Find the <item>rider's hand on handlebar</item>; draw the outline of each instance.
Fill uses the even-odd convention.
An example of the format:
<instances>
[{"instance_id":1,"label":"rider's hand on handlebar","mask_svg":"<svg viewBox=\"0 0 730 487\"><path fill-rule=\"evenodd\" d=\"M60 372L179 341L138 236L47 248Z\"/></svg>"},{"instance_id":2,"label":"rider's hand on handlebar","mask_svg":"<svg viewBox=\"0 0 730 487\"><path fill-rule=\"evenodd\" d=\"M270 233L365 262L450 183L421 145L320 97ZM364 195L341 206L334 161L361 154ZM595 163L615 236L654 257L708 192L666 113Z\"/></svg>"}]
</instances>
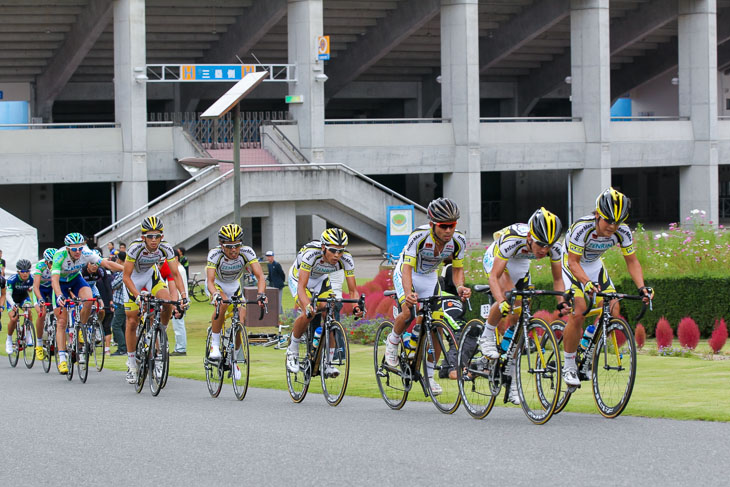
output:
<instances>
[{"instance_id":1,"label":"rider's hand on handlebar","mask_svg":"<svg viewBox=\"0 0 730 487\"><path fill-rule=\"evenodd\" d=\"M589 281L584 284L584 294L589 295L593 295L595 292L600 291L600 284L596 282L592 281Z\"/></svg>"},{"instance_id":2,"label":"rider's hand on handlebar","mask_svg":"<svg viewBox=\"0 0 730 487\"><path fill-rule=\"evenodd\" d=\"M646 286L641 286L643 287L639 288L639 293L644 297L642 301L646 304L650 304L648 302L654 298L654 289Z\"/></svg>"},{"instance_id":3,"label":"rider's hand on handlebar","mask_svg":"<svg viewBox=\"0 0 730 487\"><path fill-rule=\"evenodd\" d=\"M512 308L511 304L507 301L505 300L500 303L499 308L501 313L503 317L505 317L509 315L512 309Z\"/></svg>"},{"instance_id":4,"label":"rider's hand on handlebar","mask_svg":"<svg viewBox=\"0 0 730 487\"><path fill-rule=\"evenodd\" d=\"M189 300L187 297L183 297L180 301L180 307L181 311L185 310L189 308Z\"/></svg>"},{"instance_id":5,"label":"rider's hand on handlebar","mask_svg":"<svg viewBox=\"0 0 730 487\"><path fill-rule=\"evenodd\" d=\"M460 298L463 300L469 299L471 296L471 290L469 287L463 286L458 286L457 288L457 292Z\"/></svg>"},{"instance_id":6,"label":"rider's hand on handlebar","mask_svg":"<svg viewBox=\"0 0 730 487\"><path fill-rule=\"evenodd\" d=\"M306 315L308 319L310 319L314 316L315 312L314 309L311 304L308 304L305 308L304 310Z\"/></svg>"},{"instance_id":7,"label":"rider's hand on handlebar","mask_svg":"<svg viewBox=\"0 0 730 487\"><path fill-rule=\"evenodd\" d=\"M62 307L65 305L65 301L66 301L63 295L59 295L58 297L57 295L56 302L58 307Z\"/></svg>"},{"instance_id":8,"label":"rider's hand on handlebar","mask_svg":"<svg viewBox=\"0 0 730 487\"><path fill-rule=\"evenodd\" d=\"M418 301L418 297L417 293L413 292L411 292L405 296L405 301L408 306L408 307L412 307L416 305Z\"/></svg>"},{"instance_id":9,"label":"rider's hand on handlebar","mask_svg":"<svg viewBox=\"0 0 730 487\"><path fill-rule=\"evenodd\" d=\"M218 302L222 299L220 293L215 292L211 297L211 304L215 305Z\"/></svg>"},{"instance_id":10,"label":"rider's hand on handlebar","mask_svg":"<svg viewBox=\"0 0 730 487\"><path fill-rule=\"evenodd\" d=\"M362 309L358 306L356 304L353 308L353 316L358 319L362 318L364 313Z\"/></svg>"},{"instance_id":11,"label":"rider's hand on handlebar","mask_svg":"<svg viewBox=\"0 0 730 487\"><path fill-rule=\"evenodd\" d=\"M258 305L263 308L266 303L268 303L268 299L265 293L259 293L257 297Z\"/></svg>"},{"instance_id":12,"label":"rider's hand on handlebar","mask_svg":"<svg viewBox=\"0 0 730 487\"><path fill-rule=\"evenodd\" d=\"M558 316L561 317L566 315L570 313L571 307L569 303L565 301L561 301L557 305Z\"/></svg>"}]
</instances>

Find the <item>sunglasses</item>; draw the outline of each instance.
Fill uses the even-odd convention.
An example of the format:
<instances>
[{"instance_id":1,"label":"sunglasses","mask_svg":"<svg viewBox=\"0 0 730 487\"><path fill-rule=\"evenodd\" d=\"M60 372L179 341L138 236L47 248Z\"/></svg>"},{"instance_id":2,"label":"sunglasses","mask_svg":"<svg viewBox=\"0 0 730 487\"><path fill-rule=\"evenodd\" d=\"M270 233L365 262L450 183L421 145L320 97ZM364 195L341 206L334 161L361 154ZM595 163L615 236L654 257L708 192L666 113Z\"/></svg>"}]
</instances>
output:
<instances>
[{"instance_id":1,"label":"sunglasses","mask_svg":"<svg viewBox=\"0 0 730 487\"><path fill-rule=\"evenodd\" d=\"M230 244L222 244L222 247L228 249L235 249L240 248L242 244L240 243L234 243Z\"/></svg>"},{"instance_id":2,"label":"sunglasses","mask_svg":"<svg viewBox=\"0 0 730 487\"><path fill-rule=\"evenodd\" d=\"M144 235L144 238L152 240L162 239L162 234L147 234L149 235Z\"/></svg>"},{"instance_id":3,"label":"sunglasses","mask_svg":"<svg viewBox=\"0 0 730 487\"><path fill-rule=\"evenodd\" d=\"M442 229L448 229L453 228L456 226L456 222L443 222L439 223L435 223L436 226Z\"/></svg>"},{"instance_id":4,"label":"sunglasses","mask_svg":"<svg viewBox=\"0 0 730 487\"><path fill-rule=\"evenodd\" d=\"M543 243L538 241L535 241L535 243L538 247L542 248L546 248L550 247L550 244Z\"/></svg>"},{"instance_id":5,"label":"sunglasses","mask_svg":"<svg viewBox=\"0 0 730 487\"><path fill-rule=\"evenodd\" d=\"M345 250L346 249L342 249L330 247L325 247L325 249L333 254L342 254Z\"/></svg>"},{"instance_id":6,"label":"sunglasses","mask_svg":"<svg viewBox=\"0 0 730 487\"><path fill-rule=\"evenodd\" d=\"M18 270L18 273L28 273L31 271L29 270Z\"/></svg>"},{"instance_id":7,"label":"sunglasses","mask_svg":"<svg viewBox=\"0 0 730 487\"><path fill-rule=\"evenodd\" d=\"M77 252L82 251L84 247L83 246L81 247L68 247L69 251L73 252Z\"/></svg>"}]
</instances>

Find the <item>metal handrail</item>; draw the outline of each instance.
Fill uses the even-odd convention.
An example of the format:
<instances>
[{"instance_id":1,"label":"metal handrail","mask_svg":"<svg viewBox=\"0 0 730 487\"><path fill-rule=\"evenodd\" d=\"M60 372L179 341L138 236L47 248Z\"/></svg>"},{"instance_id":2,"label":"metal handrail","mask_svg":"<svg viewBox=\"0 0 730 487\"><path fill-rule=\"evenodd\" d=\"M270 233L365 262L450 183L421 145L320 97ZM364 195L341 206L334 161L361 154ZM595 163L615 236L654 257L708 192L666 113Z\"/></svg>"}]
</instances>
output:
<instances>
[{"instance_id":1,"label":"metal handrail","mask_svg":"<svg viewBox=\"0 0 730 487\"><path fill-rule=\"evenodd\" d=\"M36 123L14 124L0 124L0 128L5 127L15 127L38 128L61 128L65 127L82 128L117 128L121 126L121 124L113 122L69 122L67 123Z\"/></svg>"},{"instance_id":2,"label":"metal handrail","mask_svg":"<svg viewBox=\"0 0 730 487\"><path fill-rule=\"evenodd\" d=\"M691 118L687 116L611 116L611 121L687 121Z\"/></svg>"},{"instance_id":3,"label":"metal handrail","mask_svg":"<svg viewBox=\"0 0 730 487\"><path fill-rule=\"evenodd\" d=\"M480 123L490 123L513 122L577 122L582 121L582 117L538 117L480 117Z\"/></svg>"},{"instance_id":4,"label":"metal handrail","mask_svg":"<svg viewBox=\"0 0 730 487\"><path fill-rule=\"evenodd\" d=\"M309 160L296 146L277 126L273 121L264 121L261 125L271 126L274 130L285 142L289 144L289 148L297 154L308 164L312 164Z\"/></svg>"},{"instance_id":5,"label":"metal handrail","mask_svg":"<svg viewBox=\"0 0 730 487\"><path fill-rule=\"evenodd\" d=\"M391 124L414 123L451 123L451 118L374 118L366 119L358 118L356 119L327 119L324 121L325 125L350 124Z\"/></svg>"}]
</instances>

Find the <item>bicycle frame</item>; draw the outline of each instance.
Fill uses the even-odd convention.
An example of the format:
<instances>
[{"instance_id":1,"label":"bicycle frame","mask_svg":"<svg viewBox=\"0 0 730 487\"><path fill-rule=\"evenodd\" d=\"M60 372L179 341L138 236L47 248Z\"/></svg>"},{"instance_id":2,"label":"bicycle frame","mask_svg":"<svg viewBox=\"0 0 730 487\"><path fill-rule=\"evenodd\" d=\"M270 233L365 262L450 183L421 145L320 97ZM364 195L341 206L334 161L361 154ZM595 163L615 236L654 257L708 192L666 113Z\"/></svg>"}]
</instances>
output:
<instances>
[{"instance_id":1,"label":"bicycle frame","mask_svg":"<svg viewBox=\"0 0 730 487\"><path fill-rule=\"evenodd\" d=\"M358 303L362 310L364 307L364 295L358 300L349 300L339 299L334 295L324 299L325 305L324 310L318 312L322 317L321 323L322 329L321 337L330 336L330 327L332 322L336 321L334 315L337 302L348 303ZM315 348L313 343L316 324L315 320L311 320L309 324L307 332L307 357L310 362L311 372L310 377L318 376L320 372L320 364L322 360L322 351L325 347L321 344L325 341L320 337L320 344ZM322 302L318 297L314 297L311 303L316 310L318 302Z\"/></svg>"}]
</instances>

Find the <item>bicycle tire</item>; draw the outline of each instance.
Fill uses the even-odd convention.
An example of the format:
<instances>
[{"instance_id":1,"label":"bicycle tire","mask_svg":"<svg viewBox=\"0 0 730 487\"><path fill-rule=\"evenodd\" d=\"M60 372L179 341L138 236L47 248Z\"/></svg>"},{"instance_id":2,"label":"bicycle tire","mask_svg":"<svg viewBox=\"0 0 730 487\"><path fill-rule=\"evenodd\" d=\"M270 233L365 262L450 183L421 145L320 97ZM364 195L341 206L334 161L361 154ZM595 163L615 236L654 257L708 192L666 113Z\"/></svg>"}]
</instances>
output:
<instances>
[{"instance_id":1,"label":"bicycle tire","mask_svg":"<svg viewBox=\"0 0 730 487\"><path fill-rule=\"evenodd\" d=\"M383 321L378 328L375 335L374 356L374 365L375 375L382 398L389 407L394 410L400 410L407 401L409 390L404 379L400 364L398 367L398 372L393 371L385 365L385 353L386 341L394 326L392 322L388 321ZM402 343L399 347L399 357L403 352Z\"/></svg>"},{"instance_id":2,"label":"bicycle tire","mask_svg":"<svg viewBox=\"0 0 730 487\"><path fill-rule=\"evenodd\" d=\"M43 350L43 357L42 364L43 370L46 374L50 371L53 358L52 357L52 349L50 345L50 339L44 340L41 337L41 341ZM50 338L50 332L49 335Z\"/></svg>"},{"instance_id":3,"label":"bicycle tire","mask_svg":"<svg viewBox=\"0 0 730 487\"><path fill-rule=\"evenodd\" d=\"M149 364L148 369L150 390L153 396L157 396L164 387L165 383L165 378L169 364L169 354L167 342L167 333L159 328L154 328L148 354L149 358Z\"/></svg>"},{"instance_id":4,"label":"bicycle tire","mask_svg":"<svg viewBox=\"0 0 730 487\"><path fill-rule=\"evenodd\" d=\"M478 345L474 347L473 351L469 351L466 343L469 338L481 335L484 325L480 319L471 319L462 329L459 344L459 351L457 363L457 382L462 401L469 415L476 419L483 419L490 413L496 401L501 385L495 388L492 378L494 369L497 365L497 361L489 359L483 356Z\"/></svg>"},{"instance_id":5,"label":"bicycle tire","mask_svg":"<svg viewBox=\"0 0 730 487\"><path fill-rule=\"evenodd\" d=\"M618 318L612 317L606 330L607 346L604 342L602 330L597 329L595 334L598 338L595 346L592 365L592 382L594 399L601 415L607 418L614 418L620 415L627 406L631 396L636 376L636 346L632 330L625 320ZM622 334L625 339L623 345L619 343ZM625 362L627 357L631 362L627 368Z\"/></svg>"},{"instance_id":6,"label":"bicycle tire","mask_svg":"<svg viewBox=\"0 0 730 487\"><path fill-rule=\"evenodd\" d=\"M246 328L238 322L233 328L231 344L230 344L229 353L231 368L230 374L235 396L239 401L243 400L247 392L249 381L250 364L249 345ZM235 340L237 336L241 336L241 346L237 352L235 345ZM237 366L240 371L240 377L237 381L235 377L235 370Z\"/></svg>"},{"instance_id":7,"label":"bicycle tire","mask_svg":"<svg viewBox=\"0 0 730 487\"><path fill-rule=\"evenodd\" d=\"M346 332L342 324L336 321L329 322L329 333L322 337L321 344L324 347L321 353L320 375L323 392L325 399L329 405L335 407L341 402L345 395L348 383L350 359L349 352L349 346ZM328 365L335 368L339 373L335 375L325 373Z\"/></svg>"},{"instance_id":8,"label":"bicycle tire","mask_svg":"<svg viewBox=\"0 0 730 487\"><path fill-rule=\"evenodd\" d=\"M25 344L23 348L23 354L24 362L27 368L30 369L32 368L35 362L35 346L37 342L36 334L35 329L31 320L27 318L24 318L24 323L23 327L25 330L25 338L26 336ZM28 345L27 340L27 336L30 332L32 345Z\"/></svg>"},{"instance_id":9,"label":"bicycle tire","mask_svg":"<svg viewBox=\"0 0 730 487\"><path fill-rule=\"evenodd\" d=\"M74 328L68 326L67 323L66 330L66 349L67 367L68 371L66 375L67 380L70 381L73 379L74 373L76 337L74 333L73 339L70 339L70 330ZM69 320L71 318L69 312Z\"/></svg>"},{"instance_id":10,"label":"bicycle tire","mask_svg":"<svg viewBox=\"0 0 730 487\"><path fill-rule=\"evenodd\" d=\"M555 336L558 346L559 355L561 358L561 365L564 364L564 354L563 335L566 324L564 320L558 319L552 322L550 326ZM558 400L553 415L558 414L564 410L568 403L572 395L571 388L563 383Z\"/></svg>"},{"instance_id":11,"label":"bicycle tire","mask_svg":"<svg viewBox=\"0 0 730 487\"><path fill-rule=\"evenodd\" d=\"M102 324L100 323L98 319L94 319L92 327L93 341L93 352L96 369L99 373L103 370L105 362L105 338Z\"/></svg>"},{"instance_id":12,"label":"bicycle tire","mask_svg":"<svg viewBox=\"0 0 730 487\"><path fill-rule=\"evenodd\" d=\"M220 366L221 361L214 362L209 360L209 356L211 344L211 339L212 331L209 326L207 334L204 357L204 367L207 387L211 397L216 398L220 393L222 387L223 377L223 372Z\"/></svg>"},{"instance_id":13,"label":"bicycle tire","mask_svg":"<svg viewBox=\"0 0 730 487\"><path fill-rule=\"evenodd\" d=\"M457 410L460 404L461 400L457 381L449 379L448 372L457 369L458 353L458 343L452 329L440 320L432 320L432 336L434 351L437 344L441 351L434 361L434 382L438 373L438 384L442 387L440 392L433 390L429 376L428 364L431 350L424 350L422 363L423 376L430 399L439 411L445 414L451 414ZM429 337L425 336L421 339L426 340L426 346L430 342ZM442 371L446 371L446 376L442 378Z\"/></svg>"},{"instance_id":14,"label":"bicycle tire","mask_svg":"<svg viewBox=\"0 0 730 487\"><path fill-rule=\"evenodd\" d=\"M86 383L88 377L88 373L90 356L90 349L92 345L90 341L92 338L88 336L84 326L78 325L76 332L77 336L76 343L76 348L77 366L80 379L82 383Z\"/></svg>"},{"instance_id":15,"label":"bicycle tire","mask_svg":"<svg viewBox=\"0 0 730 487\"><path fill-rule=\"evenodd\" d=\"M137 368L137 380L135 384L135 390L137 393L141 393L146 379L148 360L148 353L149 347L147 343L148 338L147 335L147 325L140 325L139 332L135 349L135 361Z\"/></svg>"},{"instance_id":16,"label":"bicycle tire","mask_svg":"<svg viewBox=\"0 0 730 487\"><path fill-rule=\"evenodd\" d=\"M299 369L296 373L290 372L286 366L286 358L285 361L285 368L287 380L287 385L290 396L295 403L300 403L306 396L311 381L312 369L313 365L309 357L308 350L309 344L308 337L308 333L304 333L300 338L299 351Z\"/></svg>"},{"instance_id":17,"label":"bicycle tire","mask_svg":"<svg viewBox=\"0 0 730 487\"><path fill-rule=\"evenodd\" d=\"M190 291L189 292L195 301L200 302L208 302L208 297L206 293L205 294L205 289L201 281L196 280L190 287Z\"/></svg>"},{"instance_id":18,"label":"bicycle tire","mask_svg":"<svg viewBox=\"0 0 730 487\"><path fill-rule=\"evenodd\" d=\"M12 338L12 342L13 350L8 356L9 362L12 367L16 367L19 359L20 351L21 345L20 347L21 333L21 326L17 325L14 333L14 338Z\"/></svg>"},{"instance_id":19,"label":"bicycle tire","mask_svg":"<svg viewBox=\"0 0 730 487\"><path fill-rule=\"evenodd\" d=\"M551 364L547 358L559 354L557 342L550 326L545 320L533 317L528 323L526 337L519 326L519 334L517 352L515 361L517 384L522 408L527 417L535 424L545 424L552 416L559 398L562 381L560 360L554 360Z\"/></svg>"}]
</instances>

